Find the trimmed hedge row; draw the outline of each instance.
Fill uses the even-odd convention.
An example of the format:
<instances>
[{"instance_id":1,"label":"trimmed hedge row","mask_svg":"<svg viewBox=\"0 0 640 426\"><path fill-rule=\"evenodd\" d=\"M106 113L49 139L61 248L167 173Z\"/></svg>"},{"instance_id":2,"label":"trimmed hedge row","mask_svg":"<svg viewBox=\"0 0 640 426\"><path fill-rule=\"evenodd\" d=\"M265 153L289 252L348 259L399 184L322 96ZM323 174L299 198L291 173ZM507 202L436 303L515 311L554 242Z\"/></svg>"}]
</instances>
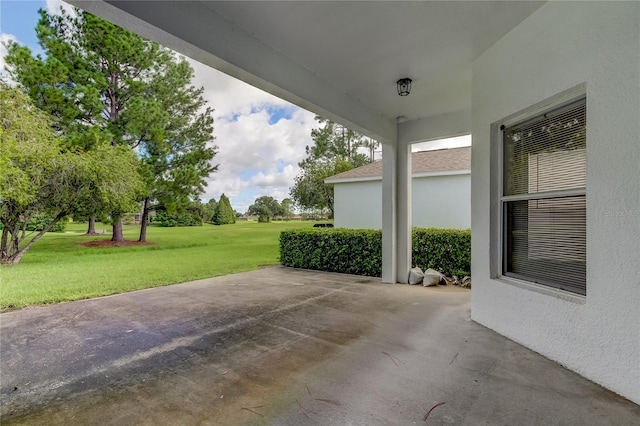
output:
<instances>
[{"instance_id":1,"label":"trimmed hedge row","mask_svg":"<svg viewBox=\"0 0 640 426\"><path fill-rule=\"evenodd\" d=\"M370 276L381 276L382 254L382 231L366 230L356 230L336 228L316 228L307 230L283 231L280 236L280 261L282 265L292 267ZM436 229L413 228L413 266L436 269L448 275L470 275L471 232L468 230Z\"/></svg>"},{"instance_id":2,"label":"trimmed hedge row","mask_svg":"<svg viewBox=\"0 0 640 426\"><path fill-rule=\"evenodd\" d=\"M412 235L412 266L418 266L423 269L431 268L441 272L448 276L456 275L460 277L471 274L471 230L446 229L428 228L414 228Z\"/></svg>"},{"instance_id":3,"label":"trimmed hedge row","mask_svg":"<svg viewBox=\"0 0 640 426\"><path fill-rule=\"evenodd\" d=\"M381 276L382 253L381 244L381 232L370 230L356 230L332 228L315 228L306 230L285 231L280 234L280 261L284 266L370 276Z\"/></svg>"}]
</instances>

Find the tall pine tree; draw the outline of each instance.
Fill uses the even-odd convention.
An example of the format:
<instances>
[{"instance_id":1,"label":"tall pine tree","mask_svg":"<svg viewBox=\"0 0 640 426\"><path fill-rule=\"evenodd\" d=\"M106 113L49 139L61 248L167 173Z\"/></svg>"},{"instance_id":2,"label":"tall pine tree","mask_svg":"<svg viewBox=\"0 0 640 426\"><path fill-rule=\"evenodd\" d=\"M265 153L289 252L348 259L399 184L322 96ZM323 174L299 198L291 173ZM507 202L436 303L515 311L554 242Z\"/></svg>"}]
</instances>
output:
<instances>
[{"instance_id":1,"label":"tall pine tree","mask_svg":"<svg viewBox=\"0 0 640 426\"><path fill-rule=\"evenodd\" d=\"M233 209L228 198L225 194L222 194L216 206L215 212L213 218L213 223L216 225L232 224L236 222L236 217Z\"/></svg>"},{"instance_id":2,"label":"tall pine tree","mask_svg":"<svg viewBox=\"0 0 640 426\"><path fill-rule=\"evenodd\" d=\"M329 216L333 218L334 210L334 200L333 185L324 183L325 179L336 174L370 163L374 160L374 154L378 143L362 135L343 126L326 119L316 116L316 119L322 127L312 130L311 134L314 144L306 147L307 157L299 163L300 170L290 190L290 195L300 208L321 211L329 210ZM362 151L368 151L367 155Z\"/></svg>"},{"instance_id":3,"label":"tall pine tree","mask_svg":"<svg viewBox=\"0 0 640 426\"><path fill-rule=\"evenodd\" d=\"M202 90L189 85L194 72L185 61L177 59L173 52L130 32L88 13L76 9L76 17L61 10L60 15L51 15L42 9L36 31L44 56L34 56L28 48L14 43L10 45L6 59L12 77L22 85L38 107L54 116L53 128L58 134L65 136L66 145L85 150L95 149L97 141L107 139L114 145L123 145L135 150L142 159L142 173L147 184L144 197L146 214L152 199L171 199L175 206L181 206L194 199L202 191L206 177L216 169L209 164L216 151L211 144L213 127L211 112L202 97ZM86 214L91 217L101 213L110 213L113 223L113 241L123 241L121 211L104 211L108 207L97 199L86 204ZM144 228L139 239L145 240Z\"/></svg>"}]
</instances>

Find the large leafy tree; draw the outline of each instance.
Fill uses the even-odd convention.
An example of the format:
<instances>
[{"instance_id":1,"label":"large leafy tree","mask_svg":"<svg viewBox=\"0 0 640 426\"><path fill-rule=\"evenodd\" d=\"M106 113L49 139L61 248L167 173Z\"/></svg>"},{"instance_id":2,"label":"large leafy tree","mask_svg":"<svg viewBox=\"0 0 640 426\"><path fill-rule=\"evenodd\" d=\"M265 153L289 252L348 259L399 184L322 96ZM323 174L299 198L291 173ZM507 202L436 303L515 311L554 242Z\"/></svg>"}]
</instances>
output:
<instances>
[{"instance_id":1,"label":"large leafy tree","mask_svg":"<svg viewBox=\"0 0 640 426\"><path fill-rule=\"evenodd\" d=\"M53 134L48 116L37 108L21 90L0 85L0 222L3 228L0 243L0 262L6 264L17 264L33 244L65 216L81 211L88 198L101 198L113 211L125 211L135 205L135 198L141 188L141 182L137 173L138 161L129 149L102 144L90 151L64 149L60 139ZM27 242L26 225L33 216L46 212L53 219Z\"/></svg>"},{"instance_id":2,"label":"large leafy tree","mask_svg":"<svg viewBox=\"0 0 640 426\"><path fill-rule=\"evenodd\" d=\"M281 204L277 200L270 196L263 196L256 199L254 203L248 209L248 214L258 216L258 222L270 222L273 217L278 216L282 216L284 211Z\"/></svg>"},{"instance_id":3,"label":"large leafy tree","mask_svg":"<svg viewBox=\"0 0 640 426\"><path fill-rule=\"evenodd\" d=\"M13 78L25 88L38 107L54 116L53 127L56 132L65 136L65 144L90 152L105 138L114 146L130 147L143 157L143 173L147 187L143 195L146 213L153 198L173 197L175 205L187 204L203 189L204 179L214 169L208 164L215 153L214 147L207 147L213 127L210 109L206 108L200 91L189 85L193 72L186 62L177 58L173 52L88 13L76 9L76 15L72 16L61 10L60 15L51 15L41 9L36 33L45 56L34 56L27 47L14 44L9 45L6 60ZM109 207L95 200L84 207L87 217L109 212L113 220L113 241L123 241L120 212L105 210ZM143 227L140 240L145 238Z\"/></svg>"},{"instance_id":4,"label":"large leafy tree","mask_svg":"<svg viewBox=\"0 0 640 426\"><path fill-rule=\"evenodd\" d=\"M304 209L323 211L328 210L331 218L334 213L334 204L333 185L324 183L325 179L336 174L364 165L373 161L377 142L357 133L329 120L317 116L316 119L322 127L312 130L311 134L314 144L306 147L306 158L299 163L300 171L296 177L293 185L290 189L290 194L297 205Z\"/></svg>"},{"instance_id":5,"label":"large leafy tree","mask_svg":"<svg viewBox=\"0 0 640 426\"><path fill-rule=\"evenodd\" d=\"M283 217L288 220L292 218L294 214L294 201L290 198L286 198L281 201L282 213Z\"/></svg>"}]
</instances>

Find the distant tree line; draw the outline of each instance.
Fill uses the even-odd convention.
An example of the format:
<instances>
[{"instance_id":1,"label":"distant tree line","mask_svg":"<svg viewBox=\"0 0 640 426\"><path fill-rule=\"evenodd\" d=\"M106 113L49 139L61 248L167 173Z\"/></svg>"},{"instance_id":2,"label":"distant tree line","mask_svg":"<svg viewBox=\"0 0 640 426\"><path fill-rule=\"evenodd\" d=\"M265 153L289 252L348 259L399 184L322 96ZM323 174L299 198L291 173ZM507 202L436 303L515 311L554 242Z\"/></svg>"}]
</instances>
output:
<instances>
[{"instance_id":1,"label":"distant tree line","mask_svg":"<svg viewBox=\"0 0 640 426\"><path fill-rule=\"evenodd\" d=\"M223 193L217 202L213 197L207 203L194 202L178 213L171 213L161 206L156 206L154 223L163 226L199 226L205 223L211 223L215 225L223 225L236 223L237 218L244 216L256 216L259 222L267 223L276 218L283 220L291 220L294 215L294 201L286 197L281 202L270 196L263 196L256 198L254 204L250 205L244 215L233 209L227 196Z\"/></svg>"},{"instance_id":2,"label":"distant tree line","mask_svg":"<svg viewBox=\"0 0 640 426\"><path fill-rule=\"evenodd\" d=\"M282 202L279 202L271 196L261 196L255 200L254 204L250 205L247 211L247 215L258 217L258 222L270 222L273 218L278 217L285 219L291 219L293 216L293 212L294 204L292 200L288 198L283 199Z\"/></svg>"}]
</instances>

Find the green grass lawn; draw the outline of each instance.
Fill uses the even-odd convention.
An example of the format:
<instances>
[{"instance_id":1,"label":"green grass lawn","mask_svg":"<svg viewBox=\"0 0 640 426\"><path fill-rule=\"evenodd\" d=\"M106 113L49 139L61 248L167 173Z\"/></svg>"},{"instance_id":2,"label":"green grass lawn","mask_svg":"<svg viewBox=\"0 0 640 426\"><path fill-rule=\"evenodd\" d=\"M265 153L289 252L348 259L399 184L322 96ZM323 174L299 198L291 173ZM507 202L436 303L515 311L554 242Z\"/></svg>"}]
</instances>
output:
<instances>
[{"instance_id":1,"label":"green grass lawn","mask_svg":"<svg viewBox=\"0 0 640 426\"><path fill-rule=\"evenodd\" d=\"M86 224L68 224L65 233L49 233L36 243L18 265L0 268L0 306L3 310L33 305L75 300L124 292L257 269L261 265L279 264L279 233L287 229L312 228L313 222L286 222L260 223L244 221L233 225L171 228L152 227L148 229L147 240L154 245L119 247L85 247L80 244L89 241L110 239L110 227L98 223L97 228L106 230L105 237L85 237ZM139 226L125 226L125 239L137 241Z\"/></svg>"}]
</instances>

